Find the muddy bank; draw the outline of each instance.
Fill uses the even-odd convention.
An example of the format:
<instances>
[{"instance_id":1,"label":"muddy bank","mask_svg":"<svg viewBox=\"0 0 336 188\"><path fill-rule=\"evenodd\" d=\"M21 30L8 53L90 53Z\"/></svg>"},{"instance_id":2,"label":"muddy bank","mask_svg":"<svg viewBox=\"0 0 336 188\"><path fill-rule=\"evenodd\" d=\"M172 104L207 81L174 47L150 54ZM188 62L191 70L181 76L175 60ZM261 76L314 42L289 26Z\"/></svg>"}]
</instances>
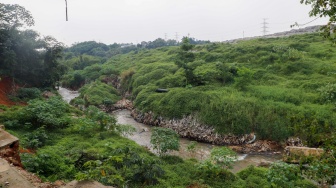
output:
<instances>
[{"instance_id":1,"label":"muddy bank","mask_svg":"<svg viewBox=\"0 0 336 188\"><path fill-rule=\"evenodd\" d=\"M120 101L115 105L115 109L127 109L131 111L131 115L136 121L147 125L156 126L173 129L175 131L182 137L201 142L209 143L215 145L224 145L228 146L237 152L242 153L278 153L283 150L283 149L279 143L273 141L263 140L259 140L253 133L244 135L238 136L232 134L222 135L217 133L213 127L200 123L196 117L190 116L186 116L181 119L166 119L162 117L156 117L154 113L152 112L143 113L133 108L132 102L124 99Z\"/></svg>"},{"instance_id":2,"label":"muddy bank","mask_svg":"<svg viewBox=\"0 0 336 188\"><path fill-rule=\"evenodd\" d=\"M131 111L126 109L122 110L117 110L112 113L116 117L118 124L127 124L131 125L136 128L136 132L132 135L128 135L127 137L135 142L140 145L148 149L154 153L156 152L152 147L150 143L151 131L153 127L142 123L137 122L131 115ZM233 169L229 170L235 173L241 170L246 168L250 165L261 166L268 166L276 161L281 160L282 156L280 154L263 152L258 154L245 154L239 153L237 157L239 158L234 162ZM207 159L210 155L211 150L217 146L202 142L196 142L196 150L193 152L188 151L187 148L191 141L191 140L184 138L180 138L180 147L179 151L170 152L171 155L176 155L184 159L194 158L200 161Z\"/></svg>"}]
</instances>

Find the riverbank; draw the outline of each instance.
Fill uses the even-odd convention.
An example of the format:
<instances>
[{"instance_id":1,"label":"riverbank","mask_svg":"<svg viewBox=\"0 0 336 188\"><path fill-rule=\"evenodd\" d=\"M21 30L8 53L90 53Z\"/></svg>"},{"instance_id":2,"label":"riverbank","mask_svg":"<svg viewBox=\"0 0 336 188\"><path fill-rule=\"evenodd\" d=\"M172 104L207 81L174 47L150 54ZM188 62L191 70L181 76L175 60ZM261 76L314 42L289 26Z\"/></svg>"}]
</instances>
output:
<instances>
[{"instance_id":1,"label":"riverbank","mask_svg":"<svg viewBox=\"0 0 336 188\"><path fill-rule=\"evenodd\" d=\"M127 109L120 109L111 113L116 117L118 124L127 124L131 125L136 128L136 132L132 135L126 137L134 141L138 144L148 149L152 152L155 153L151 146L150 142L151 132L152 126L147 125L136 121L131 115L131 111ZM236 173L246 168L251 165L258 166L267 166L277 161L281 160L282 156L280 153L272 152L267 152L253 153L245 154L241 152L238 152L238 160L234 162L233 169L230 169L231 172ZM196 146L196 150L193 152L188 152L187 149L188 145L193 141L186 138L180 138L180 147L179 151L175 151L169 154L178 156L184 159L188 159L193 158L201 161L208 158L210 155L211 149L217 146L209 143L197 142Z\"/></svg>"},{"instance_id":2,"label":"riverbank","mask_svg":"<svg viewBox=\"0 0 336 188\"><path fill-rule=\"evenodd\" d=\"M234 135L230 134L226 135L221 135L217 133L213 127L201 124L198 119L192 116L186 116L181 119L166 119L160 116L158 117L152 112L143 113L135 109L131 101L126 99L124 99L117 102L114 106L115 109L127 109L131 111L131 115L137 122L152 126L157 126L171 129L178 133L182 138L186 138L188 139L211 144L216 145L227 146L239 153L250 154L281 154L284 147L279 143L274 141L266 140L260 140L252 133L239 136Z\"/></svg>"}]
</instances>

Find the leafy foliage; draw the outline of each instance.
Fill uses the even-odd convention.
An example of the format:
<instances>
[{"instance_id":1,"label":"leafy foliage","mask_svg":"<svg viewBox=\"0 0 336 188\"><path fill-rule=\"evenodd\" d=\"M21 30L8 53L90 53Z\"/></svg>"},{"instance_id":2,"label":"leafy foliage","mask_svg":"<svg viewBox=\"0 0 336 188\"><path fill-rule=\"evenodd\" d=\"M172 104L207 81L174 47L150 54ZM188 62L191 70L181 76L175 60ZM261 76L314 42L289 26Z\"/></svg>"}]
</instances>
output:
<instances>
[{"instance_id":1,"label":"leafy foliage","mask_svg":"<svg viewBox=\"0 0 336 188\"><path fill-rule=\"evenodd\" d=\"M62 99L58 97L52 97L47 100L32 100L28 102L28 106L24 109L24 117L23 121L31 123L34 127L39 128L37 127L45 126L46 129L61 128L67 127L68 126L70 122L70 118L67 112L69 112L69 108L68 104L64 103Z\"/></svg>"},{"instance_id":2,"label":"leafy foliage","mask_svg":"<svg viewBox=\"0 0 336 188\"><path fill-rule=\"evenodd\" d=\"M175 150L178 151L179 149L180 144L179 143L179 137L177 133L171 129L157 127L152 129L152 134L150 142L153 146L154 149L157 150L158 154L161 156L167 153L167 152Z\"/></svg>"},{"instance_id":3,"label":"leafy foliage","mask_svg":"<svg viewBox=\"0 0 336 188\"><path fill-rule=\"evenodd\" d=\"M42 127L38 128L32 132L25 135L25 138L23 144L24 147L32 149L36 149L41 147L45 144L49 137L48 137L47 133L44 128L45 127Z\"/></svg>"},{"instance_id":4,"label":"leafy foliage","mask_svg":"<svg viewBox=\"0 0 336 188\"><path fill-rule=\"evenodd\" d=\"M334 185L336 180L336 154L335 150L336 142L335 136L336 137L335 133L330 134L332 135L325 135L326 138L323 145L324 151L322 156L312 158L307 165L302 165L301 168L302 173L307 177L318 183L321 187L325 186ZM303 159L300 163L304 163Z\"/></svg>"},{"instance_id":5,"label":"leafy foliage","mask_svg":"<svg viewBox=\"0 0 336 188\"><path fill-rule=\"evenodd\" d=\"M294 187L297 185L295 185L298 180L300 180L304 179L301 174L298 166L293 165L282 162L277 162L279 163L275 163L271 166L267 175L268 179L274 187Z\"/></svg>"},{"instance_id":6,"label":"leafy foliage","mask_svg":"<svg viewBox=\"0 0 336 188\"><path fill-rule=\"evenodd\" d=\"M237 72L238 73L238 77L235 78L235 85L238 89L243 90L245 90L247 86L252 80L254 72L245 67L241 67L243 68L239 68Z\"/></svg>"},{"instance_id":7,"label":"leafy foliage","mask_svg":"<svg viewBox=\"0 0 336 188\"><path fill-rule=\"evenodd\" d=\"M225 170L232 168L233 162L238 159L236 153L229 148L225 147L216 147L211 150L210 158L202 162L199 166L200 169L206 170L212 173L218 174L222 169L226 169Z\"/></svg>"},{"instance_id":8,"label":"leafy foliage","mask_svg":"<svg viewBox=\"0 0 336 188\"><path fill-rule=\"evenodd\" d=\"M328 24L322 27L324 37L328 38L329 39L334 43L336 42L335 31L336 31L334 26L332 25L334 24L336 20L335 11L336 4L334 1L330 0L318 0L320 1L314 0L300 0L301 4L311 5L312 9L309 13L310 16L329 17L329 21Z\"/></svg>"},{"instance_id":9,"label":"leafy foliage","mask_svg":"<svg viewBox=\"0 0 336 188\"><path fill-rule=\"evenodd\" d=\"M117 90L111 86L101 82L97 81L86 85L80 89L80 98L84 99L85 103L85 106L93 105L97 106L105 104L108 104L104 102L110 99L110 103L114 103L120 100L119 94Z\"/></svg>"},{"instance_id":10,"label":"leafy foliage","mask_svg":"<svg viewBox=\"0 0 336 188\"><path fill-rule=\"evenodd\" d=\"M23 100L28 100L35 99L41 97L41 91L37 88L20 88L17 92L16 97L17 97Z\"/></svg>"},{"instance_id":11,"label":"leafy foliage","mask_svg":"<svg viewBox=\"0 0 336 188\"><path fill-rule=\"evenodd\" d=\"M158 183L158 178L162 177L165 173L163 169L158 165L158 161L156 161L150 158L146 158L142 157L135 152L129 147L122 148L117 148L109 158L103 161L98 160L94 161L89 161L84 164L86 171L77 175L77 179L81 180L86 179L90 179L97 180L105 184L110 185L124 186L128 184L139 183L150 185Z\"/></svg>"},{"instance_id":12,"label":"leafy foliage","mask_svg":"<svg viewBox=\"0 0 336 188\"><path fill-rule=\"evenodd\" d=\"M330 103L331 102L335 102L336 100L336 84L334 84L328 83L326 86L322 87L319 89L320 93L320 97L322 102Z\"/></svg>"},{"instance_id":13,"label":"leafy foliage","mask_svg":"<svg viewBox=\"0 0 336 188\"><path fill-rule=\"evenodd\" d=\"M58 60L60 59L63 45L51 36L41 37L38 33L32 30L20 30L24 26L30 26L34 25L34 19L28 10L18 5L0 4L0 5L0 14L2 22L0 24L0 58L2 62L0 66L2 76L3 75L8 75L24 83L34 87L54 87L56 82L64 72L64 67L59 64Z\"/></svg>"},{"instance_id":14,"label":"leafy foliage","mask_svg":"<svg viewBox=\"0 0 336 188\"><path fill-rule=\"evenodd\" d=\"M189 40L186 36L182 39L182 43L178 52L177 55L175 63L179 68L183 68L185 73L186 81L186 85L188 84L192 84L196 83L195 77L193 73L193 69L188 63L192 62L195 58L195 54L191 51L193 49L194 45L190 44Z\"/></svg>"},{"instance_id":15,"label":"leafy foliage","mask_svg":"<svg viewBox=\"0 0 336 188\"><path fill-rule=\"evenodd\" d=\"M37 173L38 175L44 179L47 179L51 181L55 181L61 178L62 179L66 179L70 180L74 178L75 169L73 164L69 163L70 161L59 153L57 153L51 148L49 149L42 149L38 151L36 155L30 154L25 154L21 155L22 162L27 170Z\"/></svg>"}]
</instances>

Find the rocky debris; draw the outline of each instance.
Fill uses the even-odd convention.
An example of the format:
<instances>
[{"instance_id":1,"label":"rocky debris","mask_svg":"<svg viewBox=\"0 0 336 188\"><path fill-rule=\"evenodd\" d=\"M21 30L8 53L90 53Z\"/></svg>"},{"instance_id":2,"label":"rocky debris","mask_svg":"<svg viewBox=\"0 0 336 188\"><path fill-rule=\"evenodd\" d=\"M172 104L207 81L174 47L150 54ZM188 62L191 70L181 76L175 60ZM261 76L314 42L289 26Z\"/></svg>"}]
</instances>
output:
<instances>
[{"instance_id":1,"label":"rocky debris","mask_svg":"<svg viewBox=\"0 0 336 188\"><path fill-rule=\"evenodd\" d=\"M241 153L265 153L273 154L277 154L281 153L277 151L280 151L282 148L282 146L278 143L274 141L266 140L258 140L251 144L237 145L233 146L229 146L229 148L230 148L236 152Z\"/></svg>"},{"instance_id":2,"label":"rocky debris","mask_svg":"<svg viewBox=\"0 0 336 188\"><path fill-rule=\"evenodd\" d=\"M133 105L132 101L128 100L124 98L123 99L116 102L115 104L111 105L100 105L99 108L105 112L110 113L114 111L122 109L126 109L130 110L133 109Z\"/></svg>"},{"instance_id":3,"label":"rocky debris","mask_svg":"<svg viewBox=\"0 0 336 188\"><path fill-rule=\"evenodd\" d=\"M324 150L320 148L299 147L294 146L287 146L284 150L285 154L283 157L283 161L291 163L298 163L303 160L303 161L308 158L313 157L320 157L324 152Z\"/></svg>"},{"instance_id":4,"label":"rocky debris","mask_svg":"<svg viewBox=\"0 0 336 188\"><path fill-rule=\"evenodd\" d=\"M49 91L44 91L42 94L43 97L46 98L50 98L54 96L55 96L55 94Z\"/></svg>"},{"instance_id":5,"label":"rocky debris","mask_svg":"<svg viewBox=\"0 0 336 188\"><path fill-rule=\"evenodd\" d=\"M0 159L0 187L16 188L21 187L28 188L32 188L36 187L24 176L21 173L19 169L21 167L15 167L11 165L5 160L1 158Z\"/></svg>"},{"instance_id":6,"label":"rocky debris","mask_svg":"<svg viewBox=\"0 0 336 188\"><path fill-rule=\"evenodd\" d=\"M319 25L316 25L318 26L309 26L304 28L294 29L293 29L289 31L280 32L263 36L248 37L235 39L225 41L223 42L231 43L235 43L239 41L248 40L256 39L261 38L273 38L282 37L286 37L294 35L298 35L302 34L311 33L319 32L321 27L323 26Z\"/></svg>"},{"instance_id":7,"label":"rocky debris","mask_svg":"<svg viewBox=\"0 0 336 188\"><path fill-rule=\"evenodd\" d=\"M103 77L101 81L106 84L111 85L115 88L118 89L120 88L121 84L120 78L118 76L114 75L112 76L107 76Z\"/></svg>"},{"instance_id":8,"label":"rocky debris","mask_svg":"<svg viewBox=\"0 0 336 188\"><path fill-rule=\"evenodd\" d=\"M64 186L60 187L63 188L114 188L111 186L105 186L98 182L94 181L79 181L79 182L75 180L73 181L72 181L68 183Z\"/></svg>"},{"instance_id":9,"label":"rocky debris","mask_svg":"<svg viewBox=\"0 0 336 188\"><path fill-rule=\"evenodd\" d=\"M53 183L49 182L43 182L39 177L32 173L28 172L22 168L17 166L13 166L9 164L5 159L0 158L0 187L5 186L3 187L14 188L69 188L114 188L110 186L105 186L98 182L94 181L81 181L79 182L74 180L74 181L67 183L64 182L60 180L58 180Z\"/></svg>"},{"instance_id":10,"label":"rocky debris","mask_svg":"<svg viewBox=\"0 0 336 188\"><path fill-rule=\"evenodd\" d=\"M54 182L53 185L59 187L67 185L66 184L66 183L60 180L58 180Z\"/></svg>"},{"instance_id":11,"label":"rocky debris","mask_svg":"<svg viewBox=\"0 0 336 188\"><path fill-rule=\"evenodd\" d=\"M125 99L120 100L115 104L113 105L115 110L120 109L126 109L131 110L133 109L133 105L132 101L129 100L124 98Z\"/></svg>"},{"instance_id":12,"label":"rocky debris","mask_svg":"<svg viewBox=\"0 0 336 188\"><path fill-rule=\"evenodd\" d=\"M255 138L254 133L238 136L231 134L222 135L217 133L213 127L201 124L195 117L191 116L186 116L181 119L165 119L162 117L155 117L154 112L142 113L134 109L131 112L131 116L137 121L148 125L157 126L171 129L178 133L182 137L202 142L210 143L216 145L232 145L228 147L230 147L235 151L241 153L248 153L277 152L281 147L279 144L273 141L257 140L259 141L252 142Z\"/></svg>"},{"instance_id":13,"label":"rocky debris","mask_svg":"<svg viewBox=\"0 0 336 188\"><path fill-rule=\"evenodd\" d=\"M298 137L291 137L287 139L286 142L286 146L293 146L302 147L304 146L301 139Z\"/></svg>"},{"instance_id":14,"label":"rocky debris","mask_svg":"<svg viewBox=\"0 0 336 188\"><path fill-rule=\"evenodd\" d=\"M258 164L256 165L259 167L263 167L268 168L274 163L272 162L266 161L262 161Z\"/></svg>"},{"instance_id":15,"label":"rocky debris","mask_svg":"<svg viewBox=\"0 0 336 188\"><path fill-rule=\"evenodd\" d=\"M10 134L3 129L0 129L0 157L4 158L5 159L10 163L16 166L22 167L22 166L19 153L19 139Z\"/></svg>"}]
</instances>

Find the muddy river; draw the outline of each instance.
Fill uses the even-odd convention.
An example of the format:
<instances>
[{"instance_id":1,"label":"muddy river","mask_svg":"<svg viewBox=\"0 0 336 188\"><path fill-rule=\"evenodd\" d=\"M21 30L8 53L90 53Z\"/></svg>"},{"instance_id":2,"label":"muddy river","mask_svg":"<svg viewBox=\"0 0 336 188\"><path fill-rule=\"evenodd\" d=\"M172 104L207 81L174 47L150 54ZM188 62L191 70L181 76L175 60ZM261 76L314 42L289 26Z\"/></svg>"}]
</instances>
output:
<instances>
[{"instance_id":1,"label":"muddy river","mask_svg":"<svg viewBox=\"0 0 336 188\"><path fill-rule=\"evenodd\" d=\"M136 122L131 116L131 112L128 110L119 110L112 113L115 117L119 124L126 124L131 125L136 128L136 132L132 135L128 136L128 138L134 141L138 144L145 147L149 148L153 152L154 152L150 144L151 130L152 127L141 123ZM233 169L230 171L237 172L251 165L257 165L262 162L267 162L265 163L273 162L277 161L281 159L281 155L267 154L238 154L238 159L235 163ZM193 158L200 160L203 160L209 157L211 149L216 146L210 144L202 143L197 143L196 151L193 153L187 151L187 146L190 144L191 140L180 138L180 150L177 152L172 152L171 155L177 155L184 159ZM71 100L79 95L77 91L71 91L64 88L60 87L59 92L63 99L69 103Z\"/></svg>"}]
</instances>

